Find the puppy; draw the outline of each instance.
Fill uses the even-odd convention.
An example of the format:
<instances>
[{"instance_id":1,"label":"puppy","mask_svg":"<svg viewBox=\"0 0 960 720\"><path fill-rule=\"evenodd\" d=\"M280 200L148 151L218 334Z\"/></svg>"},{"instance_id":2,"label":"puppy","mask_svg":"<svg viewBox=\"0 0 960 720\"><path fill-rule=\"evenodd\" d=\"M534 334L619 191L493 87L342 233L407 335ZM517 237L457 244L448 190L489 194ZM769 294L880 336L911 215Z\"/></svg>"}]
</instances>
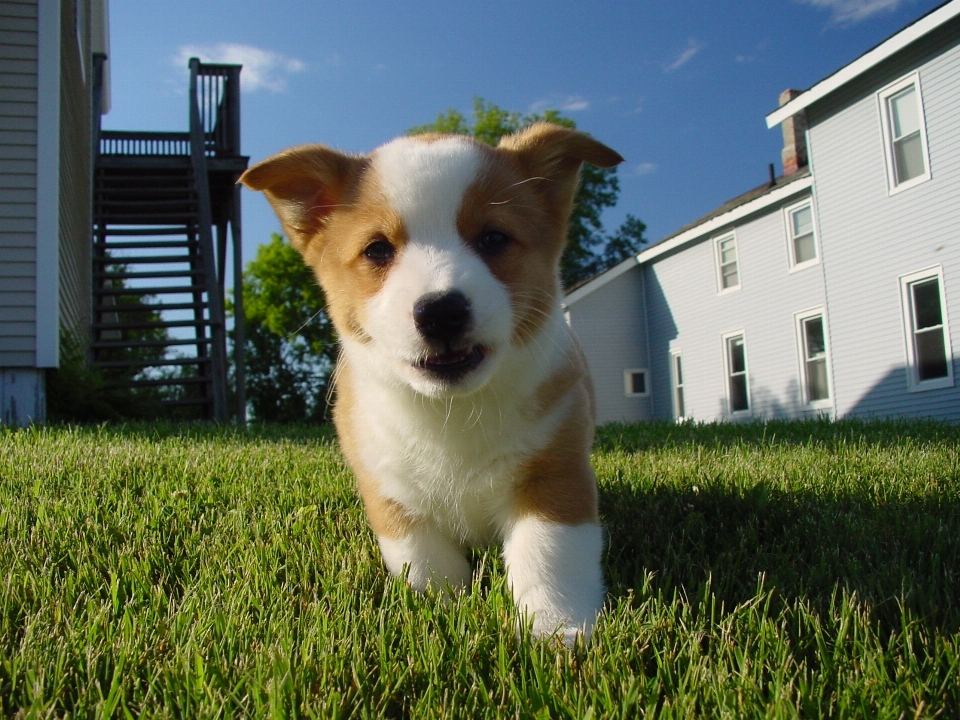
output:
<instances>
[{"instance_id":1,"label":"puppy","mask_svg":"<svg viewBox=\"0 0 960 720\"><path fill-rule=\"evenodd\" d=\"M584 359L562 316L558 267L582 162L610 168L623 160L616 152L580 132L541 122L490 147L465 136L425 135L396 139L366 156L347 155L317 144L288 149L248 169L240 182L267 195L289 238L319 279L343 349L337 369L334 420L345 456L356 475L366 511L390 573L403 574L414 589L466 585L472 576L465 549L500 541L515 602L538 636L559 632L568 645L581 633L588 639L604 598L595 476L589 462L595 420L591 385Z\"/></svg>"}]
</instances>

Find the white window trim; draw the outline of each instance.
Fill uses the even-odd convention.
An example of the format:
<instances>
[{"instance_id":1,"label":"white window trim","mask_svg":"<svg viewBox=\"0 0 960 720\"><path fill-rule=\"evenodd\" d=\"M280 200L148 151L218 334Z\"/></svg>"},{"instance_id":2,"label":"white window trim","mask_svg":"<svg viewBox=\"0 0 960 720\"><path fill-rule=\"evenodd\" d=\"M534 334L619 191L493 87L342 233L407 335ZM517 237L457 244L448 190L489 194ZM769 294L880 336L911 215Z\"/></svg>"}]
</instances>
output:
<instances>
[{"instance_id":1,"label":"white window trim","mask_svg":"<svg viewBox=\"0 0 960 720\"><path fill-rule=\"evenodd\" d=\"M783 208L783 218L787 249L788 265L788 272L792 273L820 264L820 252L816 213L813 207L813 199L809 197L801 201L790 205ZM801 209L805 206L811 207L815 257L807 261L800 263L796 262L792 220L792 214Z\"/></svg>"},{"instance_id":2,"label":"white window trim","mask_svg":"<svg viewBox=\"0 0 960 720\"><path fill-rule=\"evenodd\" d=\"M797 353L802 402L805 408L814 409L828 409L834 407L834 390L832 378L832 357L828 322L824 306L819 306L794 313L794 322L797 344ZM822 318L825 347L826 373L829 397L824 399L811 401L809 395L806 368L805 338L803 327L804 321L817 316Z\"/></svg>"},{"instance_id":3,"label":"white window trim","mask_svg":"<svg viewBox=\"0 0 960 720\"><path fill-rule=\"evenodd\" d=\"M739 257L739 242L735 231L731 231L714 237L713 240L718 295L722 295L740 290L742 283L742 269ZM737 284L728 288L723 288L723 280L721 264L720 242L732 238L734 241L734 248L736 256L737 272Z\"/></svg>"},{"instance_id":4,"label":"white window trim","mask_svg":"<svg viewBox=\"0 0 960 720\"><path fill-rule=\"evenodd\" d=\"M743 328L725 333L721 336L722 344L724 375L723 379L724 387L724 394L727 404L727 413L730 417L739 418L751 416L753 407L750 385L750 375L748 353L746 349L746 335ZM744 364L746 380L747 410L732 411L732 404L730 394L730 382L731 374L730 359L728 349L728 340L742 336L744 351Z\"/></svg>"},{"instance_id":5,"label":"white window trim","mask_svg":"<svg viewBox=\"0 0 960 720\"><path fill-rule=\"evenodd\" d=\"M671 408L673 417L676 422L683 422L690 419L689 411L682 415L678 411L676 396L677 384L676 367L676 358L683 358L682 350L678 348L672 348L669 350L670 364L669 368L670 380ZM684 401L685 409L688 409L688 397L686 392L684 392ZM681 387L686 390L685 382Z\"/></svg>"},{"instance_id":6,"label":"white window trim","mask_svg":"<svg viewBox=\"0 0 960 720\"><path fill-rule=\"evenodd\" d=\"M626 397L648 397L650 394L650 374L648 368L630 368L624 370L624 392ZM644 383L645 391L640 393L632 392L632 388L631 375L634 373L643 373L644 377Z\"/></svg>"},{"instance_id":7,"label":"white window trim","mask_svg":"<svg viewBox=\"0 0 960 720\"><path fill-rule=\"evenodd\" d=\"M949 329L949 323L942 267L940 264L899 277L901 306L905 348L907 387L908 392L919 392L944 388L954 386L953 352ZM918 380L914 343L914 332L911 294L910 289L913 284L932 278L938 278L942 317L945 349L947 353L947 376L924 381Z\"/></svg>"},{"instance_id":8,"label":"white window trim","mask_svg":"<svg viewBox=\"0 0 960 720\"><path fill-rule=\"evenodd\" d=\"M909 75L887 86L877 93L878 107L881 125L883 147L887 173L888 195L892 196L931 179L931 167L927 139L924 107L919 73L915 71ZM915 86L919 117L921 146L925 165L925 173L897 185L890 124L887 101L896 94L910 86Z\"/></svg>"}]
</instances>

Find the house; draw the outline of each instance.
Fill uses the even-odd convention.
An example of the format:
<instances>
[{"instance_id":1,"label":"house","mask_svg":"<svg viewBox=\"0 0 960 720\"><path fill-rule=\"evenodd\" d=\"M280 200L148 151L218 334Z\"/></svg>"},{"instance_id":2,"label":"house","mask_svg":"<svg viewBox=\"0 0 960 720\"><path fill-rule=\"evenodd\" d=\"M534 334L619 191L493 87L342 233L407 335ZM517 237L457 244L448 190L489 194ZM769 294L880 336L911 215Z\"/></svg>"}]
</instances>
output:
<instances>
[{"instance_id":1,"label":"house","mask_svg":"<svg viewBox=\"0 0 960 720\"><path fill-rule=\"evenodd\" d=\"M107 0L0 0L0 237L0 422L18 424L45 418L45 371L59 365L61 327L86 337L91 321L91 215L94 54L107 52ZM109 70L104 67L101 112L109 109Z\"/></svg>"},{"instance_id":2,"label":"house","mask_svg":"<svg viewBox=\"0 0 960 720\"><path fill-rule=\"evenodd\" d=\"M567 318L584 346L597 389L599 422L680 418L704 421L783 417L927 417L960 421L960 390L955 381L955 362L960 344L960 182L960 0L941 5L803 93L789 90L780 96L781 106L766 118L769 128L783 128L783 175L735 199L569 293L564 300Z\"/></svg>"}]
</instances>

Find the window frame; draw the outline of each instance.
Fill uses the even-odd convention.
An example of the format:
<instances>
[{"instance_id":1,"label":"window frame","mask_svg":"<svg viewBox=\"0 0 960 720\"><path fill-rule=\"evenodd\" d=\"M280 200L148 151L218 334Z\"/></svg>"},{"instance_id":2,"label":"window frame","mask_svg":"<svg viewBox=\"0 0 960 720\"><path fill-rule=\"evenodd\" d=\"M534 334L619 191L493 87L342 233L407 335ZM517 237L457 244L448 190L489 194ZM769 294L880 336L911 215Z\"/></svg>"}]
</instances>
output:
<instances>
[{"instance_id":1,"label":"window frame","mask_svg":"<svg viewBox=\"0 0 960 720\"><path fill-rule=\"evenodd\" d=\"M794 325L797 343L801 396L804 407L815 410L834 407L834 391L832 373L832 359L830 343L829 327L824 306L818 306L794 313ZM822 323L824 338L824 358L825 362L828 397L817 400L810 400L809 383L807 371L806 335L804 331L804 322L816 317L820 317Z\"/></svg>"},{"instance_id":2,"label":"window frame","mask_svg":"<svg viewBox=\"0 0 960 720\"><path fill-rule=\"evenodd\" d=\"M648 368L629 368L624 370L624 389L625 397L648 397L650 394L650 374ZM632 391L632 380L631 376L636 373L642 373L644 377L644 391L639 393Z\"/></svg>"},{"instance_id":3,"label":"window frame","mask_svg":"<svg viewBox=\"0 0 960 720\"><path fill-rule=\"evenodd\" d=\"M878 91L877 96L887 177L888 195L891 196L907 190L932 178L923 100L919 72L915 71ZM916 95L922 156L925 166L925 172L901 183L897 183L889 100L896 96L912 85Z\"/></svg>"},{"instance_id":4,"label":"window frame","mask_svg":"<svg viewBox=\"0 0 960 720\"><path fill-rule=\"evenodd\" d=\"M743 328L725 333L721 336L724 364L724 380L725 396L727 403L727 412L730 417L737 418L750 416L753 408L750 387L750 379L749 364L746 346L746 335ZM733 375L730 360L730 341L737 338L742 338L744 361L744 370L747 407L742 410L732 410L731 381Z\"/></svg>"},{"instance_id":5,"label":"window frame","mask_svg":"<svg viewBox=\"0 0 960 720\"><path fill-rule=\"evenodd\" d=\"M789 272L794 272L802 270L820 263L820 254L819 239L817 229L816 214L814 210L812 196L783 208L783 217L788 255ZM814 245L815 257L802 262L797 262L793 230L793 214L803 209L805 207L810 207L812 222L812 233Z\"/></svg>"},{"instance_id":6,"label":"window frame","mask_svg":"<svg viewBox=\"0 0 960 720\"><path fill-rule=\"evenodd\" d=\"M950 333L942 265L935 265L922 270L900 276L899 280L906 366L907 392L920 392L951 387L955 386L954 371L954 357ZM919 380L915 343L914 311L912 287L917 284L936 278L938 285L941 314L941 325L946 356L947 376L925 380Z\"/></svg>"},{"instance_id":7,"label":"window frame","mask_svg":"<svg viewBox=\"0 0 960 720\"><path fill-rule=\"evenodd\" d=\"M717 279L718 295L734 292L740 289L742 285L742 271L739 258L739 245L737 235L735 229L712 238L715 257L715 264ZM737 275L737 284L729 287L725 288L723 284L722 259L720 247L721 242L733 239L733 246L734 250Z\"/></svg>"},{"instance_id":8,"label":"window frame","mask_svg":"<svg viewBox=\"0 0 960 720\"><path fill-rule=\"evenodd\" d=\"M670 368L671 405L673 417L676 422L682 422L688 420L690 416L687 412L688 400L686 393L684 391L685 386L682 377L682 367L679 379L676 369L676 362L679 358L682 362L682 349L672 349L669 351L670 363ZM683 408L685 412L679 412L679 407L677 391L683 394Z\"/></svg>"}]
</instances>

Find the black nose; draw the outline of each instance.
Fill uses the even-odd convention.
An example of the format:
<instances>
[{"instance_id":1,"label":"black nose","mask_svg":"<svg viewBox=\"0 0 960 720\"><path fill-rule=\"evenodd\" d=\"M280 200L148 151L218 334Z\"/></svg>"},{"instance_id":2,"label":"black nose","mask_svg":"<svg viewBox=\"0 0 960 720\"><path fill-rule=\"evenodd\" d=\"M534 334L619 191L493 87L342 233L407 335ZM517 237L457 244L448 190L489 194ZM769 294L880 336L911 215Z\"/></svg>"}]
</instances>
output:
<instances>
[{"instance_id":1,"label":"black nose","mask_svg":"<svg viewBox=\"0 0 960 720\"><path fill-rule=\"evenodd\" d=\"M471 319L470 303L459 290L445 293L433 293L422 296L414 305L413 314L415 323L420 333L428 340L451 342L460 338L466 331Z\"/></svg>"}]
</instances>

